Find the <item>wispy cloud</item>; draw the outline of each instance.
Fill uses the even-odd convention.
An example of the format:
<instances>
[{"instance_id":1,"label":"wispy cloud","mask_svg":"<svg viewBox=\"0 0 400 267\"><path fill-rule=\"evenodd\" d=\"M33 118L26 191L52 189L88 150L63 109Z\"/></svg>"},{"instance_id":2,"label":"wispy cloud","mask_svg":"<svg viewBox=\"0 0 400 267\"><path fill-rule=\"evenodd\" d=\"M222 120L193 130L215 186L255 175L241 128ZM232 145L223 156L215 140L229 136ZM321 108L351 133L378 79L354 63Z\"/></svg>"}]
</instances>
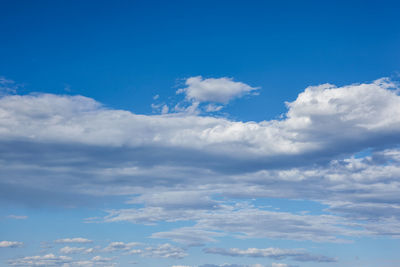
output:
<instances>
[{"instance_id":1,"label":"wispy cloud","mask_svg":"<svg viewBox=\"0 0 400 267\"><path fill-rule=\"evenodd\" d=\"M53 241L56 243L91 243L94 241L84 238L79 237L75 238L66 238L60 239Z\"/></svg>"},{"instance_id":2,"label":"wispy cloud","mask_svg":"<svg viewBox=\"0 0 400 267\"><path fill-rule=\"evenodd\" d=\"M13 241L0 241L0 248L17 248L23 246L23 242Z\"/></svg>"},{"instance_id":3,"label":"wispy cloud","mask_svg":"<svg viewBox=\"0 0 400 267\"><path fill-rule=\"evenodd\" d=\"M28 216L22 215L16 215L10 214L12 215L8 215L7 218L12 219L21 220L25 220L29 217Z\"/></svg>"},{"instance_id":4,"label":"wispy cloud","mask_svg":"<svg viewBox=\"0 0 400 267\"><path fill-rule=\"evenodd\" d=\"M311 254L307 252L302 249L291 249L269 248L250 248L243 250L244 249L232 248L228 249L220 248L206 248L202 250L206 253L225 255L229 256L238 257L244 257L242 256L251 257L265 257L269 258L283 260L288 258L295 261L312 262L336 262L337 260L333 258L321 255L317 255Z\"/></svg>"}]
</instances>

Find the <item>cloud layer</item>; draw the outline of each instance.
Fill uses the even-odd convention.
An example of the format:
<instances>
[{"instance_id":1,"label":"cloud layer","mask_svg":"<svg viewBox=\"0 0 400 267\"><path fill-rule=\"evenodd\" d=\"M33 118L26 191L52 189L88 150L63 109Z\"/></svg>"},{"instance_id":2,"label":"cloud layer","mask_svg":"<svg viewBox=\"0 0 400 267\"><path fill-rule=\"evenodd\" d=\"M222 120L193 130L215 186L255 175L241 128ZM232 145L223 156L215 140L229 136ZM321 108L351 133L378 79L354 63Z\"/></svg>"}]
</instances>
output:
<instances>
[{"instance_id":1,"label":"cloud layer","mask_svg":"<svg viewBox=\"0 0 400 267\"><path fill-rule=\"evenodd\" d=\"M85 222L109 223L124 222L152 225L168 222L185 222L184 226L155 231L149 236L154 240L163 239L186 246L199 246L218 242L221 237L282 239L318 242L349 242L360 237L398 237L400 233L400 100L398 84L388 79L380 79L373 82L337 87L327 84L307 88L292 102L286 103L288 110L281 119L257 122L232 121L226 118L188 114L141 115L126 111L107 108L88 97L45 94L5 95L0 98L0 154L1 158L0 195L2 201L23 203L27 205L78 205L83 202L108 196L125 196L127 207L106 210L103 217L89 218ZM253 92L257 89L230 79L206 79L195 77L187 80L187 88L180 90L193 103L201 101L224 104L236 97ZM115 242L102 249L66 246L59 251L64 254L115 253L120 252L147 257L170 258L181 259L187 255L186 249L168 243L144 246L138 243ZM222 255L287 259L298 261L333 262L337 259L303 251L268 248L231 249L207 248L204 252ZM32 262L71 263L71 258L49 254L16 259L8 264L16 266L29 266ZM318 212L307 210L279 210L279 206L265 205L271 198L320 206ZM56 239L57 244L88 244L93 241L83 238ZM95 257L88 260L97 264L105 261ZM219 90L226 85L233 90Z\"/></svg>"}]
</instances>

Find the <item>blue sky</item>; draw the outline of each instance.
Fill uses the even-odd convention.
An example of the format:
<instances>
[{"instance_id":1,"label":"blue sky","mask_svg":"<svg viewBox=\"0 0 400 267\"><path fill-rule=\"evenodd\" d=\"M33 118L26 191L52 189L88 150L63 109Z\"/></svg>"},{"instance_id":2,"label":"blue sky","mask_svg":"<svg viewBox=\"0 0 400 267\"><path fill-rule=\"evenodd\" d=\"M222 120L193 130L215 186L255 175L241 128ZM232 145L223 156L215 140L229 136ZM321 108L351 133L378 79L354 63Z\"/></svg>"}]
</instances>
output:
<instances>
[{"instance_id":1,"label":"blue sky","mask_svg":"<svg viewBox=\"0 0 400 267\"><path fill-rule=\"evenodd\" d=\"M303 267L330 266L394 267L400 265L398 254L400 227L400 84L400 33L399 4L395 1L283 1L0 1L0 217L0 266L65 266L254 267Z\"/></svg>"}]
</instances>

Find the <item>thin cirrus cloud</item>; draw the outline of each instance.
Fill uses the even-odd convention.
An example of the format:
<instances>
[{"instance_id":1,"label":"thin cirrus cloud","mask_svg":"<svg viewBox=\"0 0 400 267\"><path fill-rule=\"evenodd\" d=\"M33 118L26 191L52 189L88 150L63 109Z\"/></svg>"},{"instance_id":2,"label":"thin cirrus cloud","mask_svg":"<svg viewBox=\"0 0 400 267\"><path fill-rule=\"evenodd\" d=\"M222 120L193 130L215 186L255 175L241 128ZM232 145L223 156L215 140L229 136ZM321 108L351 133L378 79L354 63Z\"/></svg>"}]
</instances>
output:
<instances>
[{"instance_id":1,"label":"thin cirrus cloud","mask_svg":"<svg viewBox=\"0 0 400 267\"><path fill-rule=\"evenodd\" d=\"M100 256L94 256L93 258L86 260L77 260L72 258L68 256L58 256L54 254L50 253L51 254L32 256L22 257L8 260L8 265L11 266L82 266L86 267L99 266L115 266L117 265L111 261L115 260L112 258L108 258Z\"/></svg>"},{"instance_id":2,"label":"thin cirrus cloud","mask_svg":"<svg viewBox=\"0 0 400 267\"><path fill-rule=\"evenodd\" d=\"M176 247L168 243L167 243L156 246L154 246L146 247L140 254L145 257L158 258L171 258L180 259L185 257L188 255L185 251L185 250L179 247Z\"/></svg>"},{"instance_id":3,"label":"thin cirrus cloud","mask_svg":"<svg viewBox=\"0 0 400 267\"><path fill-rule=\"evenodd\" d=\"M53 242L57 243L91 243L94 241L84 238L79 237L75 238L68 238L58 239Z\"/></svg>"},{"instance_id":4,"label":"thin cirrus cloud","mask_svg":"<svg viewBox=\"0 0 400 267\"><path fill-rule=\"evenodd\" d=\"M236 248L225 249L221 248L206 248L202 250L209 254L216 254L228 256L239 257L263 257L275 259L279 260L286 259L290 259L295 261L310 262L336 262L337 260L333 258L321 255L317 255L311 254L307 252L302 249L291 249L269 248L261 248L263 249L255 248L249 248L244 250Z\"/></svg>"},{"instance_id":5,"label":"thin cirrus cloud","mask_svg":"<svg viewBox=\"0 0 400 267\"><path fill-rule=\"evenodd\" d=\"M126 243L122 242L111 242L108 246L103 249L104 252L124 251L131 250L133 247L141 245L141 243L135 242Z\"/></svg>"},{"instance_id":6,"label":"thin cirrus cloud","mask_svg":"<svg viewBox=\"0 0 400 267\"><path fill-rule=\"evenodd\" d=\"M168 243L163 243L165 244L160 244L156 246L148 246L144 248L139 249L137 248L132 250L127 253L130 255L140 255L141 257L154 258L166 258L181 259L187 256L188 255L185 250L185 249L178 247L172 245Z\"/></svg>"},{"instance_id":7,"label":"thin cirrus cloud","mask_svg":"<svg viewBox=\"0 0 400 267\"><path fill-rule=\"evenodd\" d=\"M199 267L299 267L299 266L284 264L286 263L273 263L269 265L257 264L230 264L227 263L223 264L206 264L198 266ZM189 265L188 267L190 267Z\"/></svg>"},{"instance_id":8,"label":"thin cirrus cloud","mask_svg":"<svg viewBox=\"0 0 400 267\"><path fill-rule=\"evenodd\" d=\"M7 216L6 217L10 219L20 220L24 220L28 219L28 216L22 215L16 215L12 214Z\"/></svg>"},{"instance_id":9,"label":"thin cirrus cloud","mask_svg":"<svg viewBox=\"0 0 400 267\"><path fill-rule=\"evenodd\" d=\"M58 251L63 254L77 254L82 253L87 254L92 253L96 250L93 248L77 247L73 247L65 246Z\"/></svg>"}]
</instances>

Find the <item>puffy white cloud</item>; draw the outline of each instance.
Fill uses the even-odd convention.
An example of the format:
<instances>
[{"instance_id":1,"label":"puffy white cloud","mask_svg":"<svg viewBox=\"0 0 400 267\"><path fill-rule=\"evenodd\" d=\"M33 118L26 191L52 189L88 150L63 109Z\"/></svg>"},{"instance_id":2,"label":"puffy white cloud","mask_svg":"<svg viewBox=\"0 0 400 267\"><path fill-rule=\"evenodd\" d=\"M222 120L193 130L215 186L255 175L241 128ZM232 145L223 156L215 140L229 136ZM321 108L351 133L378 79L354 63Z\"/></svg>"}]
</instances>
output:
<instances>
[{"instance_id":1,"label":"puffy white cloud","mask_svg":"<svg viewBox=\"0 0 400 267\"><path fill-rule=\"evenodd\" d=\"M22 201L29 204L33 201L72 202L108 195L136 195L130 201L134 208L110 210L103 221L110 222L126 221L149 224L166 221L193 221L195 226L154 233L152 237L169 239L189 245L211 242L219 238L216 233L233 235L243 238L263 237L335 242L356 236L388 235L395 236L399 234L400 169L399 164L400 152L396 147L400 141L400 99L398 85L385 78L374 82L340 87L325 85L307 88L292 103L287 103L288 111L282 119L258 122L244 122L214 117L179 114L153 115L140 115L125 111L106 108L92 99L80 96L66 96L42 94L4 96L0 100L0 152L1 158L0 195L8 201ZM305 199L327 205L323 214L299 214L265 209L256 205L238 206L230 201L240 199L267 198ZM350 155L370 148L371 155L357 158Z\"/></svg>"},{"instance_id":2,"label":"puffy white cloud","mask_svg":"<svg viewBox=\"0 0 400 267\"><path fill-rule=\"evenodd\" d=\"M13 241L0 241L0 248L14 248L21 247L23 244L23 242Z\"/></svg>"},{"instance_id":3,"label":"puffy white cloud","mask_svg":"<svg viewBox=\"0 0 400 267\"><path fill-rule=\"evenodd\" d=\"M68 238L60 239L53 241L56 243L91 243L94 241L84 238L79 237L75 238Z\"/></svg>"},{"instance_id":4,"label":"puffy white cloud","mask_svg":"<svg viewBox=\"0 0 400 267\"><path fill-rule=\"evenodd\" d=\"M380 80L373 83L348 86L338 88L324 86L307 88L294 102L287 104L289 108L286 119L260 122L238 122L220 118L166 115L160 116L151 116L137 115L126 111L106 109L92 99L79 96L34 95L22 96L6 96L0 99L0 139L8 142L15 141L37 142L104 146L108 147L140 148L142 152L151 147L161 151L173 161L177 153L176 149L187 149L204 157L216 155L243 160L259 158L258 162L266 163L278 160L287 160L287 156L300 156L295 162L315 152L319 155L358 151L362 146L373 147L382 143L382 136L386 137L385 144L397 142L400 129L400 98L395 91L387 88L395 85L387 80ZM327 148L335 150L327 152ZM311 156L310 161L316 159Z\"/></svg>"},{"instance_id":5,"label":"puffy white cloud","mask_svg":"<svg viewBox=\"0 0 400 267\"><path fill-rule=\"evenodd\" d=\"M241 82L236 82L231 78L224 77L222 78L211 78L205 79L200 76L193 77L189 78L184 82L187 87L177 90L177 94L184 93L187 100L199 102L211 102L222 103L226 104L233 99L255 91L258 89Z\"/></svg>"}]
</instances>

